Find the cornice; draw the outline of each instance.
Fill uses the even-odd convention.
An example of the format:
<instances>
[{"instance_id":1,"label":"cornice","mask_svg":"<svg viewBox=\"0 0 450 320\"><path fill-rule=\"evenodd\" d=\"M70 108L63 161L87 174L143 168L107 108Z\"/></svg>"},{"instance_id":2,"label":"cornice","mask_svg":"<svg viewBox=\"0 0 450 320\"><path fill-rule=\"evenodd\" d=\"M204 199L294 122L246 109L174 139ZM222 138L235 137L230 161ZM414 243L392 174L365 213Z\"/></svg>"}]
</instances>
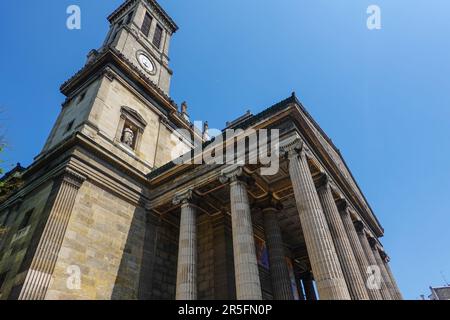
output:
<instances>
[{"instance_id":1,"label":"cornice","mask_svg":"<svg viewBox=\"0 0 450 320\"><path fill-rule=\"evenodd\" d=\"M304 139L306 145L309 145L310 149L310 153L314 154L314 158L318 160L322 168L326 168L326 171L330 174L330 178L339 186L342 192L353 205L356 206L358 213L364 217L364 218L373 229L376 230L377 236L381 236L384 232L377 218L373 212L364 195L347 167L347 171L350 173L350 177L347 177L333 157L321 142L308 121L308 117L305 118L301 105L297 105L297 110L301 111L292 113L296 119L296 121L300 136ZM338 157L346 167L345 163L341 154L339 152ZM351 184L352 180L356 188Z\"/></svg>"},{"instance_id":2,"label":"cornice","mask_svg":"<svg viewBox=\"0 0 450 320\"><path fill-rule=\"evenodd\" d=\"M110 80L120 76L111 69L107 64L111 64L131 75L136 83L143 82L145 88L151 96L156 101L160 108L164 108L166 115L179 127L187 130L194 135L201 137L196 133L192 124L186 122L180 115L179 108L177 104L163 91L142 71L121 53L116 49L112 47L105 47L91 62L87 64L72 77L63 84L60 89L62 93L68 97L83 84L94 74L101 72L107 76Z\"/></svg>"},{"instance_id":3,"label":"cornice","mask_svg":"<svg viewBox=\"0 0 450 320\"><path fill-rule=\"evenodd\" d=\"M248 128L269 117L273 115L289 108L295 101L292 96L266 109L260 113L245 121L239 124L239 127L233 129L244 129ZM149 180L153 179L168 172L176 167L176 165L172 160L166 164L158 168L151 172L148 176ZM203 150L212 143L213 143L213 139L209 140L210 141L205 141L202 146L201 146ZM226 138L226 133L223 131L223 137Z\"/></svg>"},{"instance_id":4,"label":"cornice","mask_svg":"<svg viewBox=\"0 0 450 320\"><path fill-rule=\"evenodd\" d=\"M115 19L119 16L121 16L124 12L128 10L139 1L145 2L145 4L155 11L164 21L171 30L172 33L175 33L179 28L173 20L161 6L154 0L127 0L118 8L111 14L107 18L110 23L113 23Z\"/></svg>"},{"instance_id":5,"label":"cornice","mask_svg":"<svg viewBox=\"0 0 450 320\"><path fill-rule=\"evenodd\" d=\"M73 89L73 87L78 85L78 80L87 73L89 73L97 67L99 66L102 61L110 56L116 57L117 58L133 71L138 74L139 78L145 81L145 83L159 95L166 104L170 105L172 109L177 110L179 109L173 100L161 89L142 71L135 65L126 57L119 51L113 47L108 46L98 53L98 54L91 62L87 64L83 67L70 78L61 85L60 90L62 94L68 96Z\"/></svg>"},{"instance_id":6,"label":"cornice","mask_svg":"<svg viewBox=\"0 0 450 320\"><path fill-rule=\"evenodd\" d=\"M121 178L115 178L102 170L101 167L93 166L82 160L81 154L87 152L103 160L114 167L114 172L118 172L125 173L135 185L140 185L143 189L147 182L144 174L137 171L130 165L126 163L122 163L121 159L109 154L107 150L91 141L80 133L76 133L43 157L35 161L26 171L26 184L17 192L0 205L0 210L14 202L19 198L23 198L28 194L50 180L59 177L63 177L64 181L78 187L86 180L93 182L109 190L130 203L137 205L143 206L147 200L144 194L135 190L124 184Z\"/></svg>"}]
</instances>

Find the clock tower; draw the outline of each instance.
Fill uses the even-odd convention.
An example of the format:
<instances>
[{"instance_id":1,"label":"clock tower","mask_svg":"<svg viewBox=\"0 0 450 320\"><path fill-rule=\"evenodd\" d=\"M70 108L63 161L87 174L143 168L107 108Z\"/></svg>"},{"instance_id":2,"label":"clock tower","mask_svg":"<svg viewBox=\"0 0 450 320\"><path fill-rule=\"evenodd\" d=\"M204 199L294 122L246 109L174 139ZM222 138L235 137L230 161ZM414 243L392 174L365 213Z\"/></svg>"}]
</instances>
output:
<instances>
[{"instance_id":1,"label":"clock tower","mask_svg":"<svg viewBox=\"0 0 450 320\"><path fill-rule=\"evenodd\" d=\"M167 94L169 93L170 82L172 71L169 67L169 46L172 35L179 29L175 23L160 6L156 1L149 0L145 1L141 0L135 0L133 1L127 1L108 17L110 24L110 30L105 40L104 47L112 47L122 54L124 58L135 65L142 71L163 91Z\"/></svg>"},{"instance_id":2,"label":"clock tower","mask_svg":"<svg viewBox=\"0 0 450 320\"><path fill-rule=\"evenodd\" d=\"M11 245L26 249L21 251L5 246L11 256L7 283L0 293L0 298L21 299L131 299L156 296L150 281L139 280L141 276L151 274L154 258L148 263L142 250L151 250L152 239L156 234L153 223L158 220L148 210L151 187L149 176L178 156L192 149L194 141L202 141L202 135L191 123L187 114L187 106L184 102L181 108L170 98L169 91L172 72L169 66L169 44L172 36L179 28L155 0L127 0L108 17L110 29L104 41L98 49L91 50L81 68L61 86L60 91L66 98L42 151L23 175L24 187L0 207L0 217L7 213L24 215L24 226L11 229ZM82 290L69 290L66 282L68 269L72 266L81 266ZM168 264L155 267L163 278L172 279L173 262L162 261ZM161 222L158 229L172 237L173 225ZM0 257L4 251L0 241ZM173 286L172 280L166 285Z\"/></svg>"},{"instance_id":3,"label":"clock tower","mask_svg":"<svg viewBox=\"0 0 450 320\"><path fill-rule=\"evenodd\" d=\"M85 138L104 148L129 165L141 172L148 173L172 160L175 154L186 152L193 146L194 135L201 140L201 133L196 131L190 122L185 109L181 110L170 97L169 93L172 71L169 66L169 46L172 36L178 29L176 24L155 0L127 0L108 17L110 29L101 47L90 51L84 67L61 86L61 92L67 97L59 116L39 158L47 154L75 135Z\"/></svg>"}]
</instances>

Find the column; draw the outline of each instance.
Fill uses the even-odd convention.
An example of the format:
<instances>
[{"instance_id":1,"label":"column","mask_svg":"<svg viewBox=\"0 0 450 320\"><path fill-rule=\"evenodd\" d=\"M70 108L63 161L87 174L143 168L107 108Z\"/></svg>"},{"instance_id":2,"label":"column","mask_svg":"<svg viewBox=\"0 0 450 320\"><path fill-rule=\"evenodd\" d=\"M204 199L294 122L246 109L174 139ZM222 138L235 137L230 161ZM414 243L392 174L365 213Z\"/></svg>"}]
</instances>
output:
<instances>
[{"instance_id":1,"label":"column","mask_svg":"<svg viewBox=\"0 0 450 320\"><path fill-rule=\"evenodd\" d=\"M197 300L197 217L196 208L193 206L192 201L193 194L191 190L186 191L188 192L176 195L173 202L177 205L181 203L180 231L179 240L178 256L177 271L176 300Z\"/></svg>"},{"instance_id":2,"label":"column","mask_svg":"<svg viewBox=\"0 0 450 320\"><path fill-rule=\"evenodd\" d=\"M369 297L355 257L352 249L337 207L333 197L327 176L324 176L321 184L318 189L318 194L334 243L335 247L350 294L353 300L368 300Z\"/></svg>"},{"instance_id":3,"label":"column","mask_svg":"<svg viewBox=\"0 0 450 320\"><path fill-rule=\"evenodd\" d=\"M377 262L373 253L365 232L364 225L361 221L356 221L355 224L356 230L361 243L362 247L367 258L370 267L378 266ZM380 291L383 300L389 300L391 299L385 283L380 273L379 275L375 273L374 276L375 283L372 284Z\"/></svg>"},{"instance_id":4,"label":"column","mask_svg":"<svg viewBox=\"0 0 450 320\"><path fill-rule=\"evenodd\" d=\"M289 160L289 170L301 223L304 236L312 269L319 293L320 299L327 300L348 300L350 297L332 239L314 184L308 165L303 142L299 139L293 139L282 147L282 151L287 153Z\"/></svg>"},{"instance_id":5,"label":"column","mask_svg":"<svg viewBox=\"0 0 450 320\"><path fill-rule=\"evenodd\" d=\"M378 266L379 266L383 282L384 282L387 290L389 294L391 300L396 300L396 294L389 275L386 269L385 264L380 254L378 242L375 238L370 238L369 240L369 244L371 245L374 256Z\"/></svg>"},{"instance_id":6,"label":"column","mask_svg":"<svg viewBox=\"0 0 450 320\"><path fill-rule=\"evenodd\" d=\"M313 277L311 273L308 273L308 274L302 277L303 286L305 291L306 299L307 300L317 300L316 292L314 286Z\"/></svg>"},{"instance_id":7,"label":"column","mask_svg":"<svg viewBox=\"0 0 450 320\"><path fill-rule=\"evenodd\" d=\"M72 211L78 191L86 178L70 169L65 169L59 176L55 178L51 193L47 202L42 218L46 220L42 226L43 230L32 259L21 292L19 296L19 300L44 300L52 278L53 271L55 267Z\"/></svg>"},{"instance_id":8,"label":"column","mask_svg":"<svg viewBox=\"0 0 450 320\"><path fill-rule=\"evenodd\" d=\"M394 297L398 300L403 300L403 297L398 286L389 264L389 258L385 252L383 250L380 254L383 260L386 270L389 275L392 285L393 288L395 293Z\"/></svg>"},{"instance_id":9,"label":"column","mask_svg":"<svg viewBox=\"0 0 450 320\"><path fill-rule=\"evenodd\" d=\"M238 300L262 300L262 294L258 267L256 253L251 215L247 191L247 187L242 167L233 166L222 171L220 179L222 183L230 182L230 200L232 220L233 249L234 253L235 274L236 288L236 296Z\"/></svg>"},{"instance_id":10,"label":"column","mask_svg":"<svg viewBox=\"0 0 450 320\"><path fill-rule=\"evenodd\" d=\"M264 221L264 226L269 259L270 272L273 292L274 300L293 300L294 298L291 286L288 267L286 262L286 258L281 231L278 220L277 214L282 207L281 203L277 203L270 195L267 199L259 204L262 208L262 213Z\"/></svg>"},{"instance_id":11,"label":"column","mask_svg":"<svg viewBox=\"0 0 450 320\"><path fill-rule=\"evenodd\" d=\"M232 237L231 218L227 212L223 211L218 215L213 216L214 259L214 300L236 300L236 293L234 273L234 264L232 242Z\"/></svg>"},{"instance_id":12,"label":"column","mask_svg":"<svg viewBox=\"0 0 450 320\"><path fill-rule=\"evenodd\" d=\"M346 205L340 209L341 218L348 236L349 240L351 246L359 267L361 275L365 284L368 293L371 300L382 300L382 297L378 289L370 289L367 285L368 275L367 271L369 267L369 263L367 259L358 236L347 206Z\"/></svg>"},{"instance_id":13,"label":"column","mask_svg":"<svg viewBox=\"0 0 450 320\"><path fill-rule=\"evenodd\" d=\"M296 282L297 287L299 296L299 300L303 300L302 301L306 300L306 298L303 289L303 284L300 275L298 271L294 269L296 271L294 271ZM294 267L295 269L295 264Z\"/></svg>"}]
</instances>

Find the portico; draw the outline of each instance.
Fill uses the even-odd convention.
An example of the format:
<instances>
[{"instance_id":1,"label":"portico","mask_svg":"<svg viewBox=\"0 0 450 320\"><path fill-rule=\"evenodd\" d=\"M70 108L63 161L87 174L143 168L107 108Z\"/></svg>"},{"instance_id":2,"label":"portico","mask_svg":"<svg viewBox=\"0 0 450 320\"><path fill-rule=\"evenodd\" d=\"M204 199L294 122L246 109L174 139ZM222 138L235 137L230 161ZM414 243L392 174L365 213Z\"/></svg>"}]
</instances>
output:
<instances>
[{"instance_id":1,"label":"portico","mask_svg":"<svg viewBox=\"0 0 450 320\"><path fill-rule=\"evenodd\" d=\"M180 243L176 291L176 297L182 299L214 299L223 288L218 288L214 281L227 278L224 274L202 275L202 271L208 264L212 265L221 254L216 252L206 258L196 249L204 243L204 235L196 232L194 217L203 217L204 221L217 221L218 217L229 222L229 234L225 239L212 237L210 241L228 241L230 254L220 260L232 267L228 269L232 274L226 287L233 287L235 295L229 298L258 300L263 299L289 300L302 298L332 300L397 299L396 287L386 265L384 250L379 240L383 231L335 147L310 119L295 96L287 100L267 111L265 116L254 116L243 123L239 123L239 127L251 126L257 128L280 128L279 152L280 156L279 170L273 175L261 175L261 164L168 165L150 180L155 192L148 209L154 214L163 217L179 216ZM382 273L379 291L367 285L371 275L367 268L372 266L378 266ZM185 193L200 200L187 203L178 201ZM212 291L204 290L199 296L195 288L212 286ZM184 272L186 261L190 262L189 273Z\"/></svg>"}]
</instances>

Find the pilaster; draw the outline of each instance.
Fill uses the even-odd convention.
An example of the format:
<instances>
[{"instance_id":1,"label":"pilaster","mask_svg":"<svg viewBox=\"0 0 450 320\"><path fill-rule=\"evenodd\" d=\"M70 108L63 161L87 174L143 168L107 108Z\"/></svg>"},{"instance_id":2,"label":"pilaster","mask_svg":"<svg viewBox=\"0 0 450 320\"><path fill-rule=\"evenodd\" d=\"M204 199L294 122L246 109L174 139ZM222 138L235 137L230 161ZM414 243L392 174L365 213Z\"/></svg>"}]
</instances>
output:
<instances>
[{"instance_id":1,"label":"pilaster","mask_svg":"<svg viewBox=\"0 0 450 320\"><path fill-rule=\"evenodd\" d=\"M86 178L70 169L66 169L57 177L52 192L56 196L50 197L45 209L49 211L48 217L34 255L18 300L44 300L51 281L53 273L69 221L78 191Z\"/></svg>"}]
</instances>

